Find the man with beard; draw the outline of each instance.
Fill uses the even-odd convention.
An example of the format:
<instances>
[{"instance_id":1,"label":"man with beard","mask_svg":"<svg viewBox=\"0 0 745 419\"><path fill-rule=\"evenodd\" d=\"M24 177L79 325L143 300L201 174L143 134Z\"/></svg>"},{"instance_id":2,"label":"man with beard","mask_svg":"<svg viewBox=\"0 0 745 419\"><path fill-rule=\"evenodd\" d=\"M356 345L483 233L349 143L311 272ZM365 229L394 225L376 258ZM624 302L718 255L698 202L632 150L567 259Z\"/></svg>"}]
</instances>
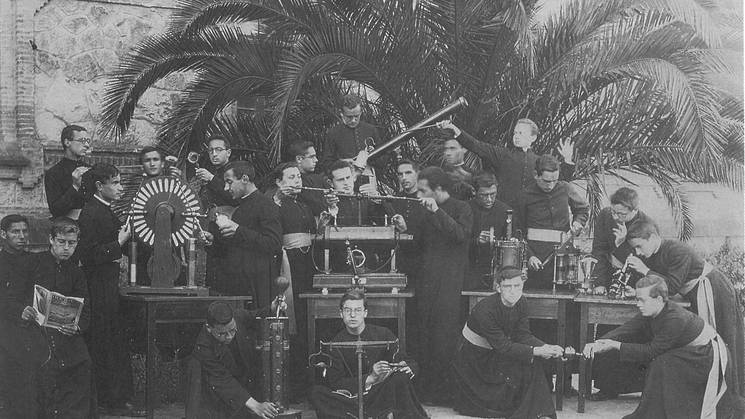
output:
<instances>
[{"instance_id":1,"label":"man with beard","mask_svg":"<svg viewBox=\"0 0 745 419\"><path fill-rule=\"evenodd\" d=\"M427 415L417 398L411 381L416 373L416 364L403 353L398 351L395 347L387 348L365 348L362 369L365 391L362 395L366 417L427 418ZM331 349L331 364L327 374L329 387L317 385L313 387L311 401L318 417L327 418L346 418L357 413L359 395L357 354L353 348ZM384 327L366 324L367 308L365 296L361 291L353 290L344 294L340 301L339 312L346 328L333 337L333 342L374 341L395 341L396 337L391 331Z\"/></svg>"},{"instance_id":2,"label":"man with beard","mask_svg":"<svg viewBox=\"0 0 745 419\"><path fill-rule=\"evenodd\" d=\"M81 160L86 155L90 153L90 147L91 139L85 128L75 125L69 125L62 129L61 140L64 156L58 163L45 172L44 183L49 210L53 217L68 216L73 219L77 219L84 204L84 197L81 188L82 175L91 167Z\"/></svg>"},{"instance_id":3,"label":"man with beard","mask_svg":"<svg viewBox=\"0 0 745 419\"><path fill-rule=\"evenodd\" d=\"M455 409L461 414L484 417L531 418L555 418L555 409L549 388L544 376L543 363L536 358L549 359L563 356L563 348L556 345L549 345L534 336L529 329L528 302L521 297L525 280L522 270L516 267L506 267L498 272L498 293L485 298L474 307L462 332L465 341L457 354L453 365L457 386L458 398Z\"/></svg>"},{"instance_id":4,"label":"man with beard","mask_svg":"<svg viewBox=\"0 0 745 419\"><path fill-rule=\"evenodd\" d=\"M519 208L521 192L533 183L534 169L539 156L532 148L532 144L536 141L539 133L538 126L531 119L523 118L516 122L513 135L514 150L504 147L479 141L466 132L461 130L449 120L444 121L439 124L440 128L452 130L456 139L467 149L479 156L486 167L496 174L497 180L500 187L498 198L512 208ZM561 141L558 150L564 161L561 167L561 178L566 181L571 180L574 170L573 156L574 148L572 141Z\"/></svg>"},{"instance_id":5,"label":"man with beard","mask_svg":"<svg viewBox=\"0 0 745 419\"><path fill-rule=\"evenodd\" d=\"M54 219L49 237L50 249L33 257L34 263L31 270L31 282L48 290L70 297L84 298L83 308L78 323L74 328L65 326L60 329L46 328L44 332L51 351L51 357L41 369L41 405L46 417L86 418L97 417L92 380L92 363L85 341L81 335L87 331L90 323L90 303L86 280L76 261L70 259L78 244L79 228L76 222L66 217ZM27 306L24 313L28 312L33 319L38 313L33 307Z\"/></svg>"},{"instance_id":6,"label":"man with beard","mask_svg":"<svg viewBox=\"0 0 745 419\"><path fill-rule=\"evenodd\" d=\"M491 244L492 240L499 240L505 237L507 225L507 213L511 208L497 199L498 189L495 176L491 173L483 172L475 176L474 181L476 188L476 197L469 201L473 215L474 223L472 229L469 250L469 268L465 285L465 289L478 289L491 288L491 281L484 281L492 275L491 268L493 253Z\"/></svg>"},{"instance_id":7,"label":"man with beard","mask_svg":"<svg viewBox=\"0 0 745 419\"><path fill-rule=\"evenodd\" d=\"M90 299L91 319L87 341L94 368L94 373L99 405L113 415L130 415L134 413L133 406L130 402L133 392L132 373L124 324L120 311L119 285L120 271L119 261L122 257L122 250L131 237L131 232L128 225L123 226L111 208L113 202L120 199L123 191L119 170L111 164L101 163L93 166L84 176L83 182L86 190L94 192L79 215L80 239L74 257L80 260L88 285Z\"/></svg>"},{"instance_id":8,"label":"man with beard","mask_svg":"<svg viewBox=\"0 0 745 419\"><path fill-rule=\"evenodd\" d=\"M7 419L25 418L36 419L39 412L37 393L39 385L38 376L39 369L49 356L49 349L39 327L33 321L33 317L24 309L33 299L33 286L29 273L29 256L23 247L27 244L28 230L28 219L15 213L0 219L0 238L2 238L2 250L0 250L0 337L0 413L0 418Z\"/></svg>"},{"instance_id":9,"label":"man with beard","mask_svg":"<svg viewBox=\"0 0 745 419\"><path fill-rule=\"evenodd\" d=\"M208 241L222 246L226 251L222 268L223 274L214 285L214 290L227 295L250 295L254 297L253 304L257 307L268 307L274 293L271 289L271 279L277 277L278 267L275 259L281 249L281 226L279 213L275 204L258 190L255 184L256 174L252 165L244 161L236 161L228 164L225 169L224 178L225 189L239 204L231 218L218 212L215 223L220 232L217 238L213 233L204 232Z\"/></svg>"},{"instance_id":10,"label":"man with beard","mask_svg":"<svg viewBox=\"0 0 745 419\"><path fill-rule=\"evenodd\" d=\"M460 321L459 317L461 293L468 257L468 245L473 218L470 207L467 203L451 198L449 191L452 185L452 180L441 168L430 167L420 171L418 179L418 195L428 212L421 229L422 261L422 268L415 288L420 325L417 329L420 333L419 340L422 350L422 376L423 396L432 401L450 401L452 395L447 368L455 354L456 338Z\"/></svg>"},{"instance_id":11,"label":"man with beard","mask_svg":"<svg viewBox=\"0 0 745 419\"><path fill-rule=\"evenodd\" d=\"M610 200L611 205L600 212L595 221L592 254L598 261L593 271L599 282L594 285L607 287L610 285L611 275L614 268L621 268L627 257L632 254L632 250L626 239L628 228L638 222L653 222L650 218L639 209L639 198L637 192L627 187L621 187L611 195Z\"/></svg>"},{"instance_id":12,"label":"man with beard","mask_svg":"<svg viewBox=\"0 0 745 419\"><path fill-rule=\"evenodd\" d=\"M583 351L586 357L609 352L617 352L621 361L625 363L647 363L648 369L640 403L635 410L624 419L660 418L743 418L742 401L736 392L730 356L724 342L711 325L691 312L668 300L668 280L655 273L649 273L636 283L636 302L640 314L596 341L586 345Z\"/></svg>"},{"instance_id":13,"label":"man with beard","mask_svg":"<svg viewBox=\"0 0 745 419\"><path fill-rule=\"evenodd\" d=\"M282 245L284 254L282 275L291 281L294 318L297 329L291 337L290 351L291 355L291 381L293 385L293 395L298 398L304 391L307 386L307 337L306 300L298 298L300 294L312 290L313 275L315 271L313 263L312 246L312 236L316 231L316 224L312 212L300 193L302 184L301 174L295 162L279 164L272 172L277 189L273 196L274 203L278 206L282 230Z\"/></svg>"},{"instance_id":14,"label":"man with beard","mask_svg":"<svg viewBox=\"0 0 745 419\"><path fill-rule=\"evenodd\" d=\"M289 145L289 153L292 160L296 163L301 175L303 187L323 188L327 187L324 176L315 172L318 160L315 148L312 142L308 141L299 141ZM314 215L319 215L326 207L323 193L319 191L315 191L301 190L300 196L310 207Z\"/></svg>"},{"instance_id":15,"label":"man with beard","mask_svg":"<svg viewBox=\"0 0 745 419\"><path fill-rule=\"evenodd\" d=\"M199 195L203 209L208 210L217 207L227 206L234 207L238 205L238 201L234 199L226 189L224 179L224 175L231 153L231 146L228 140L223 137L216 136L209 139L207 151L211 163L213 167L212 171L202 168L196 169L196 178L203 183ZM217 286L218 282L223 280L225 266L227 262L225 256L228 251L223 245L223 241L216 241L206 249L207 256L205 281L207 286L213 288ZM213 236L219 235L219 228L211 221L205 229L210 231Z\"/></svg>"}]
</instances>

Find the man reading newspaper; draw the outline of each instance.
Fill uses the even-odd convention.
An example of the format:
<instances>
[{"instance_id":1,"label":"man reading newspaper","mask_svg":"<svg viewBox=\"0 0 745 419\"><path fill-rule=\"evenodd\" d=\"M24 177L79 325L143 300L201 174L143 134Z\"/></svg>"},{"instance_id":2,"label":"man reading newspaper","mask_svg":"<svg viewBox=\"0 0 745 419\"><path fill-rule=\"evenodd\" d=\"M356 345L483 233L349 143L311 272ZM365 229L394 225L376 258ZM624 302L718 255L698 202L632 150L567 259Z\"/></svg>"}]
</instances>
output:
<instances>
[{"instance_id":1,"label":"man reading newspaper","mask_svg":"<svg viewBox=\"0 0 745 419\"><path fill-rule=\"evenodd\" d=\"M88 327L90 316L90 306L88 302L88 293L84 275L76 263L69 261L78 243L79 228L76 222L66 216L54 219L49 238L51 250L34 256L34 261L31 265L31 279L35 286L34 307L27 306L22 314L25 319L36 319L39 324L46 327L45 333L51 353L50 360L43 365L41 375L41 403L47 417L89 418L95 416L96 412L92 389L91 373L92 363L85 343L81 335Z\"/></svg>"}]
</instances>

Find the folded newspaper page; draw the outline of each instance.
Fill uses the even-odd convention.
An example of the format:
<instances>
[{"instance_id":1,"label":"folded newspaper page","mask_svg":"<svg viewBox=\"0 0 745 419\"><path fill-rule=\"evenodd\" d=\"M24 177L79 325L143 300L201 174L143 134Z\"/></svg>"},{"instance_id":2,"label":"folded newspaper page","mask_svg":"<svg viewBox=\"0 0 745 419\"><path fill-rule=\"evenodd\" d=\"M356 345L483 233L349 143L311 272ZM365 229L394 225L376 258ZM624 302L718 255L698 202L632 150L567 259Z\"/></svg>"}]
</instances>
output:
<instances>
[{"instance_id":1,"label":"folded newspaper page","mask_svg":"<svg viewBox=\"0 0 745 419\"><path fill-rule=\"evenodd\" d=\"M39 325L52 328L59 329L63 327L73 328L77 327L85 299L77 297L68 297L56 292L50 291L40 285L34 285L34 295L33 306L37 311L38 314L36 320Z\"/></svg>"}]
</instances>

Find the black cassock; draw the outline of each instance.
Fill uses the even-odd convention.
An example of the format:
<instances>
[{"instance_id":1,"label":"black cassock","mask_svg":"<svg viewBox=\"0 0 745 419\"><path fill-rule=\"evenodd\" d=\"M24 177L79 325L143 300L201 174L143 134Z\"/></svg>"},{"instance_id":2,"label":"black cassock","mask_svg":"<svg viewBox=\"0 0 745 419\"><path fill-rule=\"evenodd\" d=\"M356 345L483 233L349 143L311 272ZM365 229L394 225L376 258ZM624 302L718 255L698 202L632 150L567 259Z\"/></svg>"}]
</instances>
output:
<instances>
[{"instance_id":1,"label":"black cassock","mask_svg":"<svg viewBox=\"0 0 745 419\"><path fill-rule=\"evenodd\" d=\"M457 338L460 333L461 320L460 315L462 285L468 259L468 244L472 222L472 213L468 203L450 198L441 204L436 212L428 212L421 229L421 238L416 240L422 245L422 267L415 286L419 321L420 325L413 338L418 339L421 350L422 385L426 395L438 399L450 397L449 375L446 366L450 364L455 353Z\"/></svg>"},{"instance_id":2,"label":"black cassock","mask_svg":"<svg viewBox=\"0 0 745 419\"><path fill-rule=\"evenodd\" d=\"M345 418L357 415L358 399L357 356L353 348L331 350L331 365L328 371L328 387L317 385L312 389L311 400L318 418ZM397 418L426 418L427 416L416 395L410 377L402 372L394 372L382 382L373 386L363 394L365 417L384 417L391 412ZM363 363L363 378L372 371L373 364L382 360L393 362L406 361L416 375L416 364L403 353L397 352L394 344L391 348L366 348ZM334 336L333 342L364 341L393 341L397 339L391 331L384 327L368 324L359 336L350 334L346 329Z\"/></svg>"},{"instance_id":3,"label":"black cassock","mask_svg":"<svg viewBox=\"0 0 745 419\"><path fill-rule=\"evenodd\" d=\"M508 205L498 200L496 200L493 206L488 209L484 207L475 199L468 201L473 213L473 227L471 232L469 250L469 268L466 278L465 289L478 289L491 288L491 282L487 281L485 275L491 274L491 266L493 254L490 243L479 244L479 236L482 231L489 231L493 226L494 232L495 240L500 240L506 236L506 224L507 210L511 209ZM517 266L518 270L523 267ZM518 229L513 228L513 232Z\"/></svg>"},{"instance_id":4,"label":"black cassock","mask_svg":"<svg viewBox=\"0 0 745 419\"><path fill-rule=\"evenodd\" d=\"M640 405L625 419L656 419L660 418L681 419L688 418L692 419L701 417L701 409L708 376L713 360L714 349L711 342L701 345L691 344L701 333L704 328L704 320L673 302L668 302L656 317L644 317L640 314L618 328L603 336L604 339L610 339L621 342L620 351L616 352L621 362L631 365L642 363L649 365ZM742 402L732 389L732 364L728 362L726 378L729 387L717 406L717 417L741 417L734 412L733 408L742 406Z\"/></svg>"},{"instance_id":5,"label":"black cassock","mask_svg":"<svg viewBox=\"0 0 745 419\"><path fill-rule=\"evenodd\" d=\"M257 190L240 200L240 204L233 214L232 220L240 226L232 237L218 237L216 243L223 244L226 252L222 268L222 277L218 278L215 288L218 292L230 295L251 295L254 299L253 303L255 307L268 307L272 298L272 281L278 274L277 256L281 250L281 227L278 207L271 200Z\"/></svg>"},{"instance_id":6,"label":"black cassock","mask_svg":"<svg viewBox=\"0 0 745 419\"><path fill-rule=\"evenodd\" d=\"M33 297L33 284L30 277L29 266L30 255L25 252L11 253L1 248L0 253L0 405L0 418L36 418L39 410L37 396L39 384L39 369L49 356L49 349L40 327L33 322L21 320L21 316L25 307L31 305Z\"/></svg>"},{"instance_id":7,"label":"black cassock","mask_svg":"<svg viewBox=\"0 0 745 419\"><path fill-rule=\"evenodd\" d=\"M549 387L544 375L543 360L533 357L533 347L545 345L529 331L527 311L527 302L523 297L512 307L508 307L503 304L500 294L494 294L479 302L472 311L467 323L469 329L486 340L493 350L475 345L466 340L456 355L453 368L457 383L458 398L456 404L456 410L462 414L485 417L532 418L555 415L555 410Z\"/></svg>"},{"instance_id":8,"label":"black cassock","mask_svg":"<svg viewBox=\"0 0 745 419\"><path fill-rule=\"evenodd\" d=\"M99 403L108 407L119 407L133 396L133 382L124 322L120 311L119 280L120 269L119 260L122 256L122 249L118 241L118 234L121 224L109 206L100 201L97 197L93 197L84 206L79 218L80 232L79 244L73 257L79 258L88 284L91 314L90 328L86 339L93 363L95 380Z\"/></svg>"},{"instance_id":9,"label":"black cassock","mask_svg":"<svg viewBox=\"0 0 745 419\"><path fill-rule=\"evenodd\" d=\"M53 328L48 328L44 330L52 355L42 368L42 405L48 417L88 418L97 416L95 399L92 384L92 362L82 334L86 333L90 324L90 302L85 276L76 263L68 260L58 263L51 253L47 251L33 256L32 275L32 282L52 291L68 296L84 298L84 303L78 324L81 334L70 336L65 335Z\"/></svg>"}]
</instances>

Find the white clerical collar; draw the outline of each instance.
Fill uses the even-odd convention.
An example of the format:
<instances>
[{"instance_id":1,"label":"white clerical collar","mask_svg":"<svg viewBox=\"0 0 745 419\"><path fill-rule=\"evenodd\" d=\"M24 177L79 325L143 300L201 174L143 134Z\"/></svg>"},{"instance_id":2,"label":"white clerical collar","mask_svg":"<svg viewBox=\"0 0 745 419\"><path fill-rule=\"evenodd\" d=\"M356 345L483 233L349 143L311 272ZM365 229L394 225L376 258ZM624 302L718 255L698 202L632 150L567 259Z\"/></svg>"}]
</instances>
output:
<instances>
[{"instance_id":1,"label":"white clerical collar","mask_svg":"<svg viewBox=\"0 0 745 419\"><path fill-rule=\"evenodd\" d=\"M112 205L111 202L109 202L100 197L96 194L94 194L94 197L100 201L100 202L109 207Z\"/></svg>"}]
</instances>

